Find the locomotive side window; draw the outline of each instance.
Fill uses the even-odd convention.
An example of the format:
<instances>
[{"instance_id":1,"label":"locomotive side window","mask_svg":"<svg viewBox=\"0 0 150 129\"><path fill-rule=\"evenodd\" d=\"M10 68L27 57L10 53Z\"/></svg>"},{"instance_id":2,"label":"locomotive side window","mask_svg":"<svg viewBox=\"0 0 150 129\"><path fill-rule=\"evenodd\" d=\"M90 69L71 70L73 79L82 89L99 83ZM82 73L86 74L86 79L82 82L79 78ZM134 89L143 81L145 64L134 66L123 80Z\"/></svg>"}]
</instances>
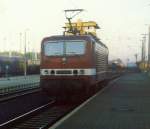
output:
<instances>
[{"instance_id":1,"label":"locomotive side window","mask_svg":"<svg viewBox=\"0 0 150 129\"><path fill-rule=\"evenodd\" d=\"M77 41L74 41L70 42L66 42L66 55L80 55L84 54L85 50L85 42L81 41L82 42Z\"/></svg>"},{"instance_id":2,"label":"locomotive side window","mask_svg":"<svg viewBox=\"0 0 150 129\"><path fill-rule=\"evenodd\" d=\"M44 51L46 56L59 56L63 55L63 43L61 42L48 42L44 44Z\"/></svg>"}]
</instances>

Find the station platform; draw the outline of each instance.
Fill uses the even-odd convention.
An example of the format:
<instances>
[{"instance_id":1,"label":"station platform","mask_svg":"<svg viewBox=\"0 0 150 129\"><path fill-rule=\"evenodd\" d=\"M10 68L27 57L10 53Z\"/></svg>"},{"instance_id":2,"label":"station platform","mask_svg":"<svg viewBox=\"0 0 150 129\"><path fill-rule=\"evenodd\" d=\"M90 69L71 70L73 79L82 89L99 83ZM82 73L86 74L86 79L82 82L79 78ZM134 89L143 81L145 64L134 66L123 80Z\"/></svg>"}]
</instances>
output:
<instances>
[{"instance_id":1,"label":"station platform","mask_svg":"<svg viewBox=\"0 0 150 129\"><path fill-rule=\"evenodd\" d=\"M24 84L38 82L40 81L40 75L27 75L26 77L24 76L20 76L5 78L0 78L0 88L8 87L20 84Z\"/></svg>"},{"instance_id":2,"label":"station platform","mask_svg":"<svg viewBox=\"0 0 150 129\"><path fill-rule=\"evenodd\" d=\"M20 76L5 78L0 78L0 95L2 95L6 93L8 93L15 92L15 91L35 88L39 86L40 79L40 75L27 75L26 77L24 76Z\"/></svg>"},{"instance_id":3,"label":"station platform","mask_svg":"<svg viewBox=\"0 0 150 129\"><path fill-rule=\"evenodd\" d=\"M124 75L121 77L113 81L106 87L94 96L85 102L65 117L51 127L50 129L150 129L150 77L145 74L141 74L136 73L138 74L132 74Z\"/></svg>"}]
</instances>

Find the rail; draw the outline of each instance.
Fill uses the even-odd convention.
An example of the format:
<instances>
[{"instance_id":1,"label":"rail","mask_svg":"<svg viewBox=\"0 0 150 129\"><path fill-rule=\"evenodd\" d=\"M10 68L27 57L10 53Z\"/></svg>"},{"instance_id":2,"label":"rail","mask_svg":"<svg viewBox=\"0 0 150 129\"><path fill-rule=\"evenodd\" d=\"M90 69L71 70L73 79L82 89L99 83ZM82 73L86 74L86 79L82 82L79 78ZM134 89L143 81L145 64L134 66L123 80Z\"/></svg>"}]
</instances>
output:
<instances>
[{"instance_id":1,"label":"rail","mask_svg":"<svg viewBox=\"0 0 150 129\"><path fill-rule=\"evenodd\" d=\"M39 107L28 112L15 118L8 121L2 124L0 124L0 128L1 128L3 129L8 128L13 125L17 122L23 119L29 117L27 116L31 116L36 113L48 107L53 105L55 102L53 99L52 101L46 104Z\"/></svg>"},{"instance_id":2,"label":"rail","mask_svg":"<svg viewBox=\"0 0 150 129\"><path fill-rule=\"evenodd\" d=\"M0 128L4 129L8 128L6 129L26 129L30 128L39 129L45 129L52 125L53 124L64 116L70 112L79 105L74 104L70 105L63 105L55 103L55 100L51 100L53 101L49 103L35 109L17 117L13 119L1 124L0 127Z\"/></svg>"},{"instance_id":3,"label":"rail","mask_svg":"<svg viewBox=\"0 0 150 129\"><path fill-rule=\"evenodd\" d=\"M35 83L21 84L20 84L13 86L0 88L0 96L6 95L18 92L32 89L40 87L39 86L39 82L33 82Z\"/></svg>"}]
</instances>

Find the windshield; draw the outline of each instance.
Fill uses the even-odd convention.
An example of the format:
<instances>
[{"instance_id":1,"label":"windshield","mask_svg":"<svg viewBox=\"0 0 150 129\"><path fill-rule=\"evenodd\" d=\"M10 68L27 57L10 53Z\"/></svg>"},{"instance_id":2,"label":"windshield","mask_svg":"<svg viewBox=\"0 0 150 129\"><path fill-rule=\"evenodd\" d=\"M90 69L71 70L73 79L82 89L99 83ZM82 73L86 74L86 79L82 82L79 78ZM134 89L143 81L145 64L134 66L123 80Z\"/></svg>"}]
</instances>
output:
<instances>
[{"instance_id":1,"label":"windshield","mask_svg":"<svg viewBox=\"0 0 150 129\"><path fill-rule=\"evenodd\" d=\"M49 42L45 42L44 45L44 52L46 56L59 56L68 55L66 56L73 55L83 55L85 51L85 42L83 41L47 41Z\"/></svg>"},{"instance_id":2,"label":"windshield","mask_svg":"<svg viewBox=\"0 0 150 129\"><path fill-rule=\"evenodd\" d=\"M45 55L49 56L58 55L56 56L63 55L63 43L61 42L49 42L44 44L44 50L45 48L44 52L45 50Z\"/></svg>"}]
</instances>

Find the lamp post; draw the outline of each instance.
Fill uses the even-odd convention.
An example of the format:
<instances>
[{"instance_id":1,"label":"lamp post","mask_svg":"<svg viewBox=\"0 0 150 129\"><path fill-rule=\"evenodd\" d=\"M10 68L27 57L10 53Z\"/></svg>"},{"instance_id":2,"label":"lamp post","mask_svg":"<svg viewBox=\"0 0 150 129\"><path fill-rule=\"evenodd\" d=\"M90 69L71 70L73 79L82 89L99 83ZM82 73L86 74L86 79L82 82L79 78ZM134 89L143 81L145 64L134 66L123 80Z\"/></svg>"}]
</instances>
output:
<instances>
[{"instance_id":1,"label":"lamp post","mask_svg":"<svg viewBox=\"0 0 150 129\"><path fill-rule=\"evenodd\" d=\"M146 36L149 34L141 34L143 35L142 44L142 53L143 57L142 55L142 61L145 63L146 50Z\"/></svg>"},{"instance_id":2,"label":"lamp post","mask_svg":"<svg viewBox=\"0 0 150 129\"><path fill-rule=\"evenodd\" d=\"M20 31L19 35L20 43L20 47L19 45L20 48L19 49L21 55L21 50L22 38L22 33Z\"/></svg>"},{"instance_id":3,"label":"lamp post","mask_svg":"<svg viewBox=\"0 0 150 129\"><path fill-rule=\"evenodd\" d=\"M7 51L5 48L7 48L7 39L8 38L4 37L3 41L4 43L4 47L3 45L4 48L3 47L4 52Z\"/></svg>"},{"instance_id":4,"label":"lamp post","mask_svg":"<svg viewBox=\"0 0 150 129\"><path fill-rule=\"evenodd\" d=\"M148 67L149 72L150 70L150 24L144 24L148 26L148 56L146 57L148 57L147 61Z\"/></svg>"},{"instance_id":5,"label":"lamp post","mask_svg":"<svg viewBox=\"0 0 150 129\"><path fill-rule=\"evenodd\" d=\"M135 57L136 63L137 65L137 60L138 54L135 54Z\"/></svg>"},{"instance_id":6,"label":"lamp post","mask_svg":"<svg viewBox=\"0 0 150 129\"><path fill-rule=\"evenodd\" d=\"M142 53L141 57L141 61L144 62L144 39L142 39L142 43L141 52L142 50L141 55Z\"/></svg>"},{"instance_id":7,"label":"lamp post","mask_svg":"<svg viewBox=\"0 0 150 129\"><path fill-rule=\"evenodd\" d=\"M27 39L27 31L29 31L29 29L25 29L24 34L24 75L26 78L27 74L27 58L26 53L27 53L26 49Z\"/></svg>"},{"instance_id":8,"label":"lamp post","mask_svg":"<svg viewBox=\"0 0 150 129\"><path fill-rule=\"evenodd\" d=\"M150 71L150 24L148 30L149 28L149 32L147 33L149 33L148 46L148 68Z\"/></svg>"}]
</instances>

